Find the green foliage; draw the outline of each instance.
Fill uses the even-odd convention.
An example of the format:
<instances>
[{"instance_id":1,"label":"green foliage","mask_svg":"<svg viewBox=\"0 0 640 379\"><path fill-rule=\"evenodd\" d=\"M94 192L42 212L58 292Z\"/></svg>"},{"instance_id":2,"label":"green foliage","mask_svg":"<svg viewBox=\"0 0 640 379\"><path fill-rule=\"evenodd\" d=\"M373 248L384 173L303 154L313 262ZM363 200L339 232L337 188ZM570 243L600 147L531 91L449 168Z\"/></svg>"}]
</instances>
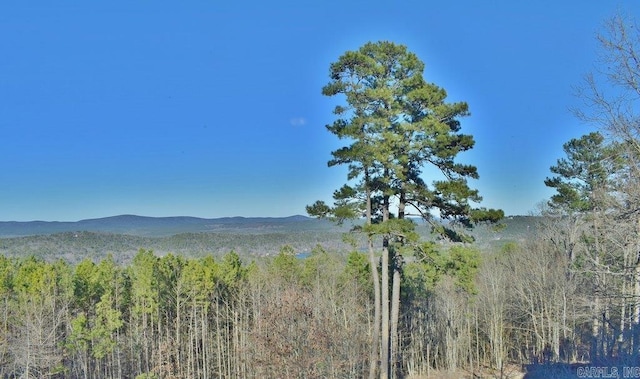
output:
<instances>
[{"instance_id":1,"label":"green foliage","mask_svg":"<svg viewBox=\"0 0 640 379\"><path fill-rule=\"evenodd\" d=\"M431 242L425 242L418 246L415 253L416 262L406 265L405 270L405 275L414 279L413 281L424 284L427 289L433 289L442 276L446 271L445 267L447 263L445 257L440 251L435 243Z\"/></svg>"},{"instance_id":2,"label":"green foliage","mask_svg":"<svg viewBox=\"0 0 640 379\"><path fill-rule=\"evenodd\" d=\"M480 263L480 252L473 248L465 246L453 246L449 251L448 261L446 263L445 268L447 273L455 278L455 284L467 292L473 294L477 293L474 282Z\"/></svg>"},{"instance_id":3,"label":"green foliage","mask_svg":"<svg viewBox=\"0 0 640 379\"><path fill-rule=\"evenodd\" d=\"M364 288L371 296L373 293L373 286L371 282L371 268L368 259L366 255L357 251L352 251L347 257L347 261L340 279L343 282L356 282L359 288Z\"/></svg>"},{"instance_id":4,"label":"green foliage","mask_svg":"<svg viewBox=\"0 0 640 379\"><path fill-rule=\"evenodd\" d=\"M457 155L472 148L475 144L472 136L460 133L460 119L470 114L465 102L447 103L447 91L423 79L424 63L404 46L385 41L375 43L367 43L356 51L348 51L330 66L330 81L321 91L326 96L344 95L346 104L335 107L336 120L327 126L327 130L341 139L348 140L351 144L333 151L329 165L348 165L348 181L359 180L355 186L346 185L334 193L334 207L319 201L306 208L309 214L318 217L330 216L339 221L362 215L366 209L367 199L371 201L370 213L375 224L383 220L382 215L389 215L389 199L396 196L400 204L397 219L404 219L404 207L411 207L433 224L433 231L444 237L458 241L471 241L469 237L433 220L431 214L435 209L443 217L469 228L479 222L496 222L504 216L501 210L474 209L470 204L482 201L477 191L468 187L467 178L479 178L475 166L454 162ZM363 230L370 235L398 236L408 241L417 239L405 226L391 223ZM434 180L430 186L421 177L425 165L432 165L443 173L445 180Z\"/></svg>"},{"instance_id":5,"label":"green foliage","mask_svg":"<svg viewBox=\"0 0 640 379\"><path fill-rule=\"evenodd\" d=\"M52 263L48 263L34 257L30 257L19 262L17 269L17 273L13 277L13 282L12 287L23 301L36 301L45 302L57 295L61 295L65 298L73 293L69 289L71 286L71 269L66 263L59 261Z\"/></svg>"},{"instance_id":6,"label":"green foliage","mask_svg":"<svg viewBox=\"0 0 640 379\"><path fill-rule=\"evenodd\" d=\"M205 281L205 272L201 260L189 260L183 268L179 279L181 288L184 288L188 295L189 299L195 303L200 303L206 301L209 290L207 283Z\"/></svg>"},{"instance_id":7,"label":"green foliage","mask_svg":"<svg viewBox=\"0 0 640 379\"><path fill-rule=\"evenodd\" d=\"M446 270L447 260L446 255L441 252L438 246L432 242L424 242L416 249L414 259L405 264L403 268L402 275L403 276L401 293L403 304L409 304L415 301L423 301L432 297L437 285L446 274Z\"/></svg>"},{"instance_id":8,"label":"green foliage","mask_svg":"<svg viewBox=\"0 0 640 379\"><path fill-rule=\"evenodd\" d=\"M501 210L481 208L477 208L472 210L470 214L470 220L474 223L479 224L477 223L487 222L496 225L504 218L504 211ZM500 230L507 225L502 224L497 227L496 230Z\"/></svg>"},{"instance_id":9,"label":"green foliage","mask_svg":"<svg viewBox=\"0 0 640 379\"><path fill-rule=\"evenodd\" d=\"M11 292L13 286L14 266L14 262L9 258L4 256L0 256L0 296L5 296Z\"/></svg>"},{"instance_id":10,"label":"green foliage","mask_svg":"<svg viewBox=\"0 0 640 379\"><path fill-rule=\"evenodd\" d=\"M184 258L173 254L168 254L158 259L155 271L156 281L157 285L156 289L158 296L159 302L164 305L164 312L162 312L162 316L169 319L173 318L178 311L176 308L177 306L175 299L178 288L179 279L182 274L182 271L186 263Z\"/></svg>"},{"instance_id":11,"label":"green foliage","mask_svg":"<svg viewBox=\"0 0 640 379\"><path fill-rule=\"evenodd\" d=\"M70 324L71 332L67 341L67 347L73 352L83 352L87 351L90 345L91 335L86 314L83 312L71 320Z\"/></svg>"},{"instance_id":12,"label":"green foliage","mask_svg":"<svg viewBox=\"0 0 640 379\"><path fill-rule=\"evenodd\" d=\"M612 183L612 176L622 168L624 163L620 152L621 146L615 142L606 146L604 138L599 132L593 132L576 139L572 139L562 146L567 157L558 160L556 165L551 167L551 172L558 175L545 180L545 185L556 189L557 193L551 197L549 204L552 208L560 209L566 212L582 212L593 210L596 206L597 201L603 201L594 197L603 191L607 192L611 190Z\"/></svg>"},{"instance_id":13,"label":"green foliage","mask_svg":"<svg viewBox=\"0 0 640 379\"><path fill-rule=\"evenodd\" d=\"M229 288L236 288L238 287L247 280L248 272L248 268L243 265L239 255L235 252L231 251L224 256L220 265L220 280Z\"/></svg>"},{"instance_id":14,"label":"green foliage","mask_svg":"<svg viewBox=\"0 0 640 379\"><path fill-rule=\"evenodd\" d=\"M90 333L93 343L93 357L100 359L111 353L116 346L116 342L112 334L118 329L123 326L124 322L120 310L114 308L114 300L111 293L105 293L95 307L96 317L95 323L91 329Z\"/></svg>"},{"instance_id":15,"label":"green foliage","mask_svg":"<svg viewBox=\"0 0 640 379\"><path fill-rule=\"evenodd\" d=\"M139 315L145 314L154 316L157 315L158 299L156 288L157 288L156 266L158 262L158 258L149 250L140 249L138 253L134 258L132 264L129 269L129 275L132 281L132 289L133 313Z\"/></svg>"},{"instance_id":16,"label":"green foliage","mask_svg":"<svg viewBox=\"0 0 640 379\"><path fill-rule=\"evenodd\" d=\"M323 201L317 201L313 204L305 207L308 215L322 219L326 218L341 225L343 223L347 220L351 220L360 217L364 211L364 203L359 197L358 189L345 184L342 188L333 192L334 205L331 207Z\"/></svg>"},{"instance_id":17,"label":"green foliage","mask_svg":"<svg viewBox=\"0 0 640 379\"><path fill-rule=\"evenodd\" d=\"M284 245L278 255L273 258L269 265L269 272L273 275L279 277L287 283L297 283L300 276L300 269L301 263L299 259L295 256L295 252L290 245Z\"/></svg>"},{"instance_id":18,"label":"green foliage","mask_svg":"<svg viewBox=\"0 0 640 379\"><path fill-rule=\"evenodd\" d=\"M325 202L318 200L313 205L307 206L306 205L306 210L309 215L320 218L326 218L331 213L331 209Z\"/></svg>"},{"instance_id":19,"label":"green foliage","mask_svg":"<svg viewBox=\"0 0 640 379\"><path fill-rule=\"evenodd\" d=\"M87 259L72 267L60 261L51 263L32 257L11 260L0 257L0 273L11 279L4 290L0 326L0 357L20 371L28 361L31 370L47 375L63 372L65 377L133 377L142 372L144 377L185 377L197 376L192 369L193 365L207 366L212 376L218 375L218 364L239 349L240 337L251 344L267 343L268 352L273 348L268 342L254 339L256 334L266 332L268 336L274 323L282 322L282 306L288 307L284 315L290 319L282 330L286 332L292 326L315 338L314 349L322 348L327 359L340 344L333 344L338 338L317 336L327 322L346 328L366 328L366 324L356 320L367 318L365 306L340 297L363 295L354 281L366 283L368 264L356 252L349 260L349 269L345 269L344 258L317 245L306 259L297 258L293 247L284 245L280 254L263 267L254 263L245 266L238 254L232 251L216 261L211 255L200 258L187 258L171 254L159 258L149 250L141 249L127 267L119 267L110 256L96 263ZM23 362L5 352L25 351L31 349ZM347 308L326 308L326 304L315 301L338 301ZM184 365L179 373L171 360L176 358L181 353ZM206 362L194 358L205 349L211 357ZM345 271L354 276L350 281L338 279ZM252 345L243 345L242 354L251 354ZM30 336L37 332L43 340L29 340ZM250 360L251 367L260 367L260 360ZM263 326L264 317L271 317L269 323ZM50 357L50 362L42 363L45 359L31 357ZM30 342L25 347L19 346L25 339ZM279 313L268 315L266 308ZM365 333L360 333L356 338L364 338Z\"/></svg>"},{"instance_id":20,"label":"green foliage","mask_svg":"<svg viewBox=\"0 0 640 379\"><path fill-rule=\"evenodd\" d=\"M94 262L88 259L85 259L76 266L74 275L73 277L74 297L78 306L82 309L86 311L100 298L103 292L102 284L99 279L96 266Z\"/></svg>"},{"instance_id":21,"label":"green foliage","mask_svg":"<svg viewBox=\"0 0 640 379\"><path fill-rule=\"evenodd\" d=\"M505 243L504 243L500 249L500 255L508 256L518 251L519 247L519 246L516 242L510 241Z\"/></svg>"},{"instance_id":22,"label":"green foliage","mask_svg":"<svg viewBox=\"0 0 640 379\"><path fill-rule=\"evenodd\" d=\"M415 223L409 219L400 219L392 218L392 219L382 222L374 224L365 225L362 229L364 232L372 236L381 235L391 238L400 238L408 242L415 242L419 239L419 235L415 231Z\"/></svg>"},{"instance_id":23,"label":"green foliage","mask_svg":"<svg viewBox=\"0 0 640 379\"><path fill-rule=\"evenodd\" d=\"M334 276L339 270L340 262L336 254L331 254L321 246L317 245L310 253L307 257L302 260L301 265L302 265L299 278L300 284L309 288L310 288Z\"/></svg>"},{"instance_id":24,"label":"green foliage","mask_svg":"<svg viewBox=\"0 0 640 379\"><path fill-rule=\"evenodd\" d=\"M476 294L475 281L480 263L480 252L474 248L468 246L458 245L451 246L448 251L444 252L440 250L436 244L432 242L428 242L421 245L417 251L416 256L416 262L407 264L405 268L405 275L411 282L423 284L426 290L433 290L444 275L452 277L456 286L468 293L472 294Z\"/></svg>"}]
</instances>

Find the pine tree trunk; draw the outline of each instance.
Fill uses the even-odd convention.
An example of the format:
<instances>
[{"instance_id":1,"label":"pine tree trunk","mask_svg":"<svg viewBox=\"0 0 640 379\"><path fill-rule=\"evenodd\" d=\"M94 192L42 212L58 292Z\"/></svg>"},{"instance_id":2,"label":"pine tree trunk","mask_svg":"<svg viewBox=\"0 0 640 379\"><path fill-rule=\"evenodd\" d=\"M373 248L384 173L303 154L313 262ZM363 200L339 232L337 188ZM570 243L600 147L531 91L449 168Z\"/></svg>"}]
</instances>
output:
<instances>
[{"instance_id":1,"label":"pine tree trunk","mask_svg":"<svg viewBox=\"0 0 640 379\"><path fill-rule=\"evenodd\" d=\"M397 371L397 365L399 353L398 348L398 338L399 310L400 306L401 264L402 256L395 251L392 260L392 288L391 305L390 336L390 343L391 349L390 354L391 368L391 377L394 377ZM403 190L400 195L398 210L398 219L404 219L405 215L405 208L406 200L405 193Z\"/></svg>"},{"instance_id":2,"label":"pine tree trunk","mask_svg":"<svg viewBox=\"0 0 640 379\"><path fill-rule=\"evenodd\" d=\"M397 366L399 352L398 349L398 330L399 318L400 296L400 282L401 280L399 259L402 258L398 255L394 255L392 265L393 269L392 284L391 312L390 329L390 340L391 346L390 357L391 363L390 367L391 371L391 377L394 377L398 369Z\"/></svg>"},{"instance_id":3,"label":"pine tree trunk","mask_svg":"<svg viewBox=\"0 0 640 379\"><path fill-rule=\"evenodd\" d=\"M378 366L380 347L381 313L381 291L376 259L374 253L372 237L368 237L369 257L371 268L372 278L374 286L374 314L370 352L370 361L369 378L374 379L376 376Z\"/></svg>"},{"instance_id":4,"label":"pine tree trunk","mask_svg":"<svg viewBox=\"0 0 640 379\"><path fill-rule=\"evenodd\" d=\"M389 304L390 306L389 297L389 239L386 234L383 238L382 263L381 294L382 307L381 330L381 367L380 378L385 379L389 378L390 362L390 346L389 323L390 319ZM383 223L389 220L389 197L385 195L383 209Z\"/></svg>"},{"instance_id":5,"label":"pine tree trunk","mask_svg":"<svg viewBox=\"0 0 640 379\"><path fill-rule=\"evenodd\" d=\"M370 267L374 290L374 316L372 332L372 336L370 350L370 355L369 378L374 379L376 376L379 358L381 314L381 303L380 284L378 272L378 267L374 252L372 237L368 235L368 248ZM371 224L372 215L371 194L370 190L368 187L368 173L365 179L367 187L366 192L366 218L367 224Z\"/></svg>"}]
</instances>

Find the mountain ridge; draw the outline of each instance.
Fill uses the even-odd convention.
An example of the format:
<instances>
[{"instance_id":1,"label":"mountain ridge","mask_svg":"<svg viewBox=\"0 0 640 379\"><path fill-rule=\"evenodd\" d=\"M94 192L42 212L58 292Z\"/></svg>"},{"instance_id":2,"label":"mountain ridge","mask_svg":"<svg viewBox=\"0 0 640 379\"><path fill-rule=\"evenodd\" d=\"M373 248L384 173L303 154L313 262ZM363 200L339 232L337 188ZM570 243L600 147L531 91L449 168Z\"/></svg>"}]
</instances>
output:
<instances>
[{"instance_id":1,"label":"mountain ridge","mask_svg":"<svg viewBox=\"0 0 640 379\"><path fill-rule=\"evenodd\" d=\"M297 215L282 217L239 217L203 218L188 216L179 216L157 217L124 214L99 218L84 219L77 221L0 221L0 237L19 237L81 231L123 234L142 236L165 236L188 232L219 232L228 229L240 230L247 229L276 229L284 224L299 223L308 223L320 221L301 215Z\"/></svg>"}]
</instances>

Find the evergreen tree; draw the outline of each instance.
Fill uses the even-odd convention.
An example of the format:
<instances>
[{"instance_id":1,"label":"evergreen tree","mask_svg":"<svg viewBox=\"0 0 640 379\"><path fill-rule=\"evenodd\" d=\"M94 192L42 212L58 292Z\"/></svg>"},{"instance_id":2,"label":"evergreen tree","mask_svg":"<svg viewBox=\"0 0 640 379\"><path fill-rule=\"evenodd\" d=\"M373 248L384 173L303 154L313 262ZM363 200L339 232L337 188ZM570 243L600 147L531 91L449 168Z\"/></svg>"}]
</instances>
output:
<instances>
[{"instance_id":1,"label":"evergreen tree","mask_svg":"<svg viewBox=\"0 0 640 379\"><path fill-rule=\"evenodd\" d=\"M603 136L598 132L593 132L576 139L572 139L562 146L567 158L560 158L555 166L550 169L556 176L545 179L545 185L556 189L557 193L550 198L549 206L567 213L582 213L606 206L608 196L610 196L613 189L613 177L622 167L622 156L619 144L606 145Z\"/></svg>"},{"instance_id":2,"label":"evergreen tree","mask_svg":"<svg viewBox=\"0 0 640 379\"><path fill-rule=\"evenodd\" d=\"M321 217L332 216L339 220L349 216L360 216L364 208L368 225L363 229L371 236L382 235L381 331L380 374L383 379L393 373L397 346L396 337L402 259L401 254L405 246L417 240L413 223L405 219L409 208L432 224L433 230L445 237L461 241L469 239L451 226L471 227L473 223L483 221L496 221L504 215L498 210L475 209L471 204L481 202L480 194L468 186L467 178L479 178L475 166L457 163L455 159L458 154L473 148L473 137L460 133L460 118L469 115L467 103L447 103L445 90L423 79L424 64L404 46L388 42L366 43L359 50L345 52L330 68L330 82L322 89L325 96L343 95L347 104L335 107L336 120L326 128L339 138L351 141L350 145L334 151L328 165L346 164L349 168L348 180L358 180L355 186L346 186L334 193L335 205L331 207L320 201L307 208L309 214ZM422 177L422 169L428 165L434 166L444 175L428 184ZM451 222L444 224L435 221L434 213ZM389 297L389 268L393 276L391 299ZM375 376L376 369L372 367L370 377ZM393 217L393 210L397 210L397 216Z\"/></svg>"}]
</instances>

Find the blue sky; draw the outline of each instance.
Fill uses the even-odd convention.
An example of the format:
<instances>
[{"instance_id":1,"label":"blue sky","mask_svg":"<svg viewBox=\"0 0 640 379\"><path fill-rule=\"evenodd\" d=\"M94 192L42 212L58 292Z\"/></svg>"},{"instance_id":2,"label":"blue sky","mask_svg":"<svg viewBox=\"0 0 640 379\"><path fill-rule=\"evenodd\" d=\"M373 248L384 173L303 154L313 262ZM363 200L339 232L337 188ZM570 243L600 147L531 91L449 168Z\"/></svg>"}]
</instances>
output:
<instances>
[{"instance_id":1,"label":"blue sky","mask_svg":"<svg viewBox=\"0 0 640 379\"><path fill-rule=\"evenodd\" d=\"M304 206L320 198L329 201L333 190L345 183L345 169L326 167L331 151L342 145L323 126L333 120L334 99L322 97L320 88L328 82L328 66L347 50L355 50L368 41L388 40L405 45L426 63L425 78L447 89L450 101L467 101L472 115L462 121L463 131L476 137L476 147L459 158L478 167L480 179L472 182L484 198L483 206L503 209L508 214L527 214L553 193L542 184L551 167L562 154L562 144L593 129L574 118L568 108L579 104L572 90L595 65L597 48L595 36L604 21L620 10L639 17L640 2L634 1L405 1L296 1L245 2L185 1L103 1L4 1L0 9L0 220L75 220L123 214L155 216L284 216L304 213Z\"/></svg>"}]
</instances>

